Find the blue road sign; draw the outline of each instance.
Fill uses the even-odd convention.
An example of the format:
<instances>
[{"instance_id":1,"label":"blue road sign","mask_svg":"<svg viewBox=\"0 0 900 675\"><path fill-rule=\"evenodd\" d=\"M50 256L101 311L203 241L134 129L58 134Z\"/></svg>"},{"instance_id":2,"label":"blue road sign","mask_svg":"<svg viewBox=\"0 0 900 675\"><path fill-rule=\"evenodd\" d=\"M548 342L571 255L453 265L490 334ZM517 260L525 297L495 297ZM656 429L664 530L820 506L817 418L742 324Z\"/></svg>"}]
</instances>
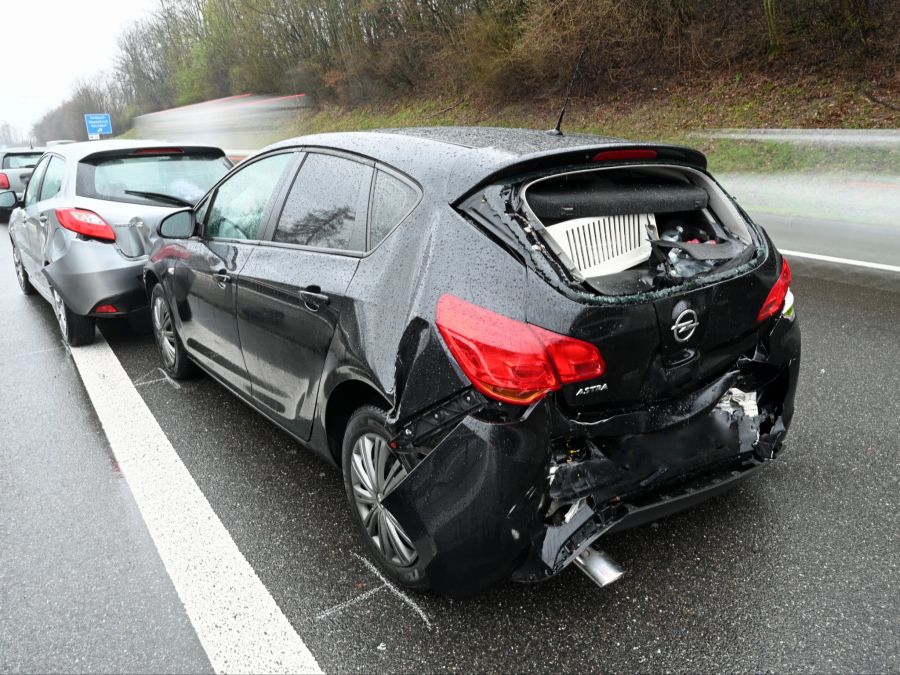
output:
<instances>
[{"instance_id":1,"label":"blue road sign","mask_svg":"<svg viewBox=\"0 0 900 675\"><path fill-rule=\"evenodd\" d=\"M86 127L88 135L97 135L102 134L111 135L113 132L109 113L97 113L95 114L84 114Z\"/></svg>"}]
</instances>

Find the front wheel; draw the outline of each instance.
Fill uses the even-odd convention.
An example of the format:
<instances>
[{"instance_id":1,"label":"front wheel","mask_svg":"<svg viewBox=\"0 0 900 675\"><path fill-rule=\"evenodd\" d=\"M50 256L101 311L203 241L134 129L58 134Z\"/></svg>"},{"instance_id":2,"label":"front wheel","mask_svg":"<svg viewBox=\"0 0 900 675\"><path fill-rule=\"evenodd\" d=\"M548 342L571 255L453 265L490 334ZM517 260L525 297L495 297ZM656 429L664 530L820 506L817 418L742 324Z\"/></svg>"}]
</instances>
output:
<instances>
[{"instance_id":1,"label":"front wheel","mask_svg":"<svg viewBox=\"0 0 900 675\"><path fill-rule=\"evenodd\" d=\"M404 587L415 590L426 590L428 585L422 564L414 545L395 517L382 503L385 496L398 485L407 474L407 470L389 446L389 435L385 425L386 411L374 406L364 406L353 413L346 428L343 445L342 460L345 488L354 521L367 549L391 579Z\"/></svg>"},{"instance_id":2,"label":"front wheel","mask_svg":"<svg viewBox=\"0 0 900 675\"><path fill-rule=\"evenodd\" d=\"M79 346L91 344L95 338L95 320L91 317L75 314L65 303L57 290L53 287L51 290L54 310L64 341L71 346Z\"/></svg>"},{"instance_id":3,"label":"front wheel","mask_svg":"<svg viewBox=\"0 0 900 675\"><path fill-rule=\"evenodd\" d=\"M189 358L177 333L172 311L161 286L158 284L153 287L150 303L152 330L157 343L166 373L174 379L184 379L193 375L196 371L196 366Z\"/></svg>"}]
</instances>

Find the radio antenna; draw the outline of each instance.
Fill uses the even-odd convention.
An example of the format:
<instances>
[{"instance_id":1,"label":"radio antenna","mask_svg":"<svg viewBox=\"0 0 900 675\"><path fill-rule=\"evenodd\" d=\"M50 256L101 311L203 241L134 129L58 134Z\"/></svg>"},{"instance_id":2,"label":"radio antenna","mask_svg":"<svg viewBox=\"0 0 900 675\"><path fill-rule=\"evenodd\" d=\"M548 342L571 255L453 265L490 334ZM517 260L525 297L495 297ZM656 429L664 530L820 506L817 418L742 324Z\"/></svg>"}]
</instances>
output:
<instances>
[{"instance_id":1,"label":"radio antenna","mask_svg":"<svg viewBox=\"0 0 900 675\"><path fill-rule=\"evenodd\" d=\"M579 55L569 82L567 88L564 101L554 128L546 131L547 135L562 136L561 127L570 97L571 91L578 75L586 49L584 46Z\"/></svg>"}]
</instances>

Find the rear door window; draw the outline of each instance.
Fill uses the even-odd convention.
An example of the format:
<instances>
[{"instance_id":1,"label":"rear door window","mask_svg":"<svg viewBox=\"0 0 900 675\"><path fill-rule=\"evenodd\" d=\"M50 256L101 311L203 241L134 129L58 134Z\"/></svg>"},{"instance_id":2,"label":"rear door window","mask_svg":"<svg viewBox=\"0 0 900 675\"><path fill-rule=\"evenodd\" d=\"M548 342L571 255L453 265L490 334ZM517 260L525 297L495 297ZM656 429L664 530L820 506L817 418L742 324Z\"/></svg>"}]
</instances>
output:
<instances>
[{"instance_id":1,"label":"rear door window","mask_svg":"<svg viewBox=\"0 0 900 675\"><path fill-rule=\"evenodd\" d=\"M208 212L205 230L207 237L215 238L258 240L260 234L263 217L269 208L286 167L294 156L293 153L282 153L263 158L247 165L232 175L218 187Z\"/></svg>"},{"instance_id":2,"label":"rear door window","mask_svg":"<svg viewBox=\"0 0 900 675\"><path fill-rule=\"evenodd\" d=\"M370 225L370 238L369 249L373 248L398 224L402 221L415 205L419 197L418 192L414 187L394 176L384 171L377 171L372 204L372 213Z\"/></svg>"},{"instance_id":3,"label":"rear door window","mask_svg":"<svg viewBox=\"0 0 900 675\"><path fill-rule=\"evenodd\" d=\"M43 201L56 196L60 191L64 175L65 163L63 159L54 155L50 160L41 187L39 201Z\"/></svg>"},{"instance_id":4,"label":"rear door window","mask_svg":"<svg viewBox=\"0 0 900 675\"><path fill-rule=\"evenodd\" d=\"M7 169L20 169L35 168L43 153L38 152L36 153L20 153L8 154L3 157L2 164L2 168Z\"/></svg>"},{"instance_id":5,"label":"rear door window","mask_svg":"<svg viewBox=\"0 0 900 675\"><path fill-rule=\"evenodd\" d=\"M41 183L41 180L49 162L49 156L39 163L33 172L26 188L24 199L24 205L26 208L34 204L38 201L38 195Z\"/></svg>"},{"instance_id":6,"label":"rear door window","mask_svg":"<svg viewBox=\"0 0 900 675\"><path fill-rule=\"evenodd\" d=\"M273 241L313 247L352 251L365 251L367 209L373 171L373 167L346 158L311 152L304 162L290 190L273 236Z\"/></svg>"}]
</instances>

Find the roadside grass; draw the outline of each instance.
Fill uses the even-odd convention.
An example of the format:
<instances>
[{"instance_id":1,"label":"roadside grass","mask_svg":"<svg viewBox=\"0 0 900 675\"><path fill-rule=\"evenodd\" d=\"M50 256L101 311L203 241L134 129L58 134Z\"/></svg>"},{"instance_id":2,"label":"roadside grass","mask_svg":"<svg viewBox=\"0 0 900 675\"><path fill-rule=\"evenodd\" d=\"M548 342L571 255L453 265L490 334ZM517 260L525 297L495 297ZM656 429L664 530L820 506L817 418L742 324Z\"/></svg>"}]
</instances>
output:
<instances>
[{"instance_id":1,"label":"roadside grass","mask_svg":"<svg viewBox=\"0 0 900 675\"><path fill-rule=\"evenodd\" d=\"M788 83L771 81L759 75L722 77L705 87L678 86L612 94L596 98L574 97L570 102L563 127L565 131L688 145L706 153L713 172L809 172L900 173L900 149L716 138L704 137L704 132L725 128L894 128L900 126L900 113L869 98L854 82L809 78ZM547 129L555 124L560 101L539 99L506 106L489 105L465 99L440 98L418 99L413 97L385 103L350 107L328 104L301 113L289 130L293 134L415 126L473 125Z\"/></svg>"}]
</instances>

